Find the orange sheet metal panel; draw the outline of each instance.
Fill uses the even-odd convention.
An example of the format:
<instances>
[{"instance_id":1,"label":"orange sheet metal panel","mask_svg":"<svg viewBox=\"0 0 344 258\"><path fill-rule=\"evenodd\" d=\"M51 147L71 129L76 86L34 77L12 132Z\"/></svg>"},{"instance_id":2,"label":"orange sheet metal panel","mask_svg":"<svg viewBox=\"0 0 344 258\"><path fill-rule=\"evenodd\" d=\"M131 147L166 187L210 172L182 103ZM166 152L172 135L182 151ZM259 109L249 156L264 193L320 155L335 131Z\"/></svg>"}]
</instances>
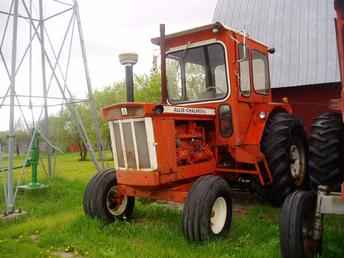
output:
<instances>
[{"instance_id":1,"label":"orange sheet metal panel","mask_svg":"<svg viewBox=\"0 0 344 258\"><path fill-rule=\"evenodd\" d=\"M170 184L176 182L198 177L204 175L210 174L215 172L216 164L215 160L211 160L211 161L179 167L169 173L161 173L158 171L144 171L130 170L126 171L120 170L117 171L117 180L118 184L128 185L133 186L156 186Z\"/></svg>"},{"instance_id":2,"label":"orange sheet metal panel","mask_svg":"<svg viewBox=\"0 0 344 258\"><path fill-rule=\"evenodd\" d=\"M148 116L153 114L153 109L154 109L156 105L151 103L133 102L131 103L120 103L107 106L102 108L101 112L103 120L110 121L125 119L130 118L136 118Z\"/></svg>"},{"instance_id":3,"label":"orange sheet metal panel","mask_svg":"<svg viewBox=\"0 0 344 258\"><path fill-rule=\"evenodd\" d=\"M161 200L174 202L179 203L184 203L191 185L188 185L188 187L184 189L180 188L180 186L177 188L169 188L154 190L149 189L137 188L130 186L120 185L118 188L119 192L128 196L132 196L145 198L157 200Z\"/></svg>"},{"instance_id":4,"label":"orange sheet metal panel","mask_svg":"<svg viewBox=\"0 0 344 258\"><path fill-rule=\"evenodd\" d=\"M155 171L155 172L142 171L118 170L116 174L117 176L117 183L120 184L130 185L137 186L156 186L160 184L159 175L159 173Z\"/></svg>"},{"instance_id":5,"label":"orange sheet metal panel","mask_svg":"<svg viewBox=\"0 0 344 258\"><path fill-rule=\"evenodd\" d=\"M211 160L211 161L195 164L183 166L178 167L175 173L165 174L167 175L161 175L161 183L164 184L176 181L179 181L193 178L197 178L197 177L209 174L214 173L216 168L216 162L215 160Z\"/></svg>"},{"instance_id":6,"label":"orange sheet metal panel","mask_svg":"<svg viewBox=\"0 0 344 258\"><path fill-rule=\"evenodd\" d=\"M154 129L155 139L158 144L156 145L157 153L158 169L161 174L167 174L175 172L177 167L176 162L176 141L175 122L171 119L153 118Z\"/></svg>"},{"instance_id":7,"label":"orange sheet metal panel","mask_svg":"<svg viewBox=\"0 0 344 258\"><path fill-rule=\"evenodd\" d=\"M230 147L230 151L233 156L239 162L252 164L256 164L256 162L262 160L264 157L265 156L261 153L259 145L255 145L251 144L253 145L245 145Z\"/></svg>"}]
</instances>

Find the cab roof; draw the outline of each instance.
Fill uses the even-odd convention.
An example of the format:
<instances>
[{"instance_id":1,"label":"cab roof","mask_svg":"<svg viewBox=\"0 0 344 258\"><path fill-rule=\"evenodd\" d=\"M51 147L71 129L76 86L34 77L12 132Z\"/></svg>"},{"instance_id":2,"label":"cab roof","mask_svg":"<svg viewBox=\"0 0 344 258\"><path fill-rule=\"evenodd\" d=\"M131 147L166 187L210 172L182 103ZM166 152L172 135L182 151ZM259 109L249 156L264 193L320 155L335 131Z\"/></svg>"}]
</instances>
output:
<instances>
[{"instance_id":1,"label":"cab roof","mask_svg":"<svg viewBox=\"0 0 344 258\"><path fill-rule=\"evenodd\" d=\"M203 26L197 27L187 30L185 30L178 32L166 35L166 40L167 40L179 37L186 35L203 31L205 31L216 28L234 32L242 36L245 36L250 39L251 40L263 45L263 46L267 47L267 44L258 41L249 37L247 34L245 35L244 32L241 32L234 29L226 26L223 24L219 22L215 22L215 23L208 24ZM160 37L156 37L151 39L151 42L156 45L160 45Z\"/></svg>"}]
</instances>

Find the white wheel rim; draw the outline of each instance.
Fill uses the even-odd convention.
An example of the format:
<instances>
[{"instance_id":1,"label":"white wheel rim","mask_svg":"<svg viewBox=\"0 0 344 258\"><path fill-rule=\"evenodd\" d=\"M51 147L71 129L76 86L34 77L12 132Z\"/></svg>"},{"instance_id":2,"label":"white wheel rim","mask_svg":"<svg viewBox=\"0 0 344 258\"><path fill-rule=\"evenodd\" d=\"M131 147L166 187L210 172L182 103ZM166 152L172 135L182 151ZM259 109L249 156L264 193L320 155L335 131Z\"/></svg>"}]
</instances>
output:
<instances>
[{"instance_id":1,"label":"white wheel rim","mask_svg":"<svg viewBox=\"0 0 344 258\"><path fill-rule=\"evenodd\" d=\"M109 212L114 216L121 216L125 212L127 205L128 201L128 197L126 196L125 196L119 205L114 204L114 202L113 200L117 193L116 187L114 186L112 187L111 187L107 194L106 199L106 207Z\"/></svg>"},{"instance_id":2,"label":"white wheel rim","mask_svg":"<svg viewBox=\"0 0 344 258\"><path fill-rule=\"evenodd\" d=\"M298 149L296 145L292 145L290 148L290 160L291 162L290 167L291 173L293 177L293 178L297 178L299 176L300 172L300 154Z\"/></svg>"},{"instance_id":3,"label":"white wheel rim","mask_svg":"<svg viewBox=\"0 0 344 258\"><path fill-rule=\"evenodd\" d=\"M303 182L304 172L302 166L303 168L303 164L302 156L299 149L296 145L292 145L290 148L289 154L290 162L290 172L292 177L297 185Z\"/></svg>"},{"instance_id":4,"label":"white wheel rim","mask_svg":"<svg viewBox=\"0 0 344 258\"><path fill-rule=\"evenodd\" d=\"M215 234L219 234L223 229L225 225L227 218L227 204L226 200L222 197L218 197L215 201L212 208L210 221L211 227L212 232Z\"/></svg>"}]
</instances>

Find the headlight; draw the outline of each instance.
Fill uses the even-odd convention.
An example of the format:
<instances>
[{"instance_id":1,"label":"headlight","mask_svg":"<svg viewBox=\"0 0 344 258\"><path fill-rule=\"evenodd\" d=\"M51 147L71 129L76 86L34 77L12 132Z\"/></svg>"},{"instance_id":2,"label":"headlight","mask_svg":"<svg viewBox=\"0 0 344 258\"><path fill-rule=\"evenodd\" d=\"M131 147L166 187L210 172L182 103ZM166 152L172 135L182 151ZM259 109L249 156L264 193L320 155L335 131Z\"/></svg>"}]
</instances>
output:
<instances>
[{"instance_id":1,"label":"headlight","mask_svg":"<svg viewBox=\"0 0 344 258\"><path fill-rule=\"evenodd\" d=\"M267 113L262 111L262 113L261 111L258 115L261 120L265 120L267 115Z\"/></svg>"}]
</instances>

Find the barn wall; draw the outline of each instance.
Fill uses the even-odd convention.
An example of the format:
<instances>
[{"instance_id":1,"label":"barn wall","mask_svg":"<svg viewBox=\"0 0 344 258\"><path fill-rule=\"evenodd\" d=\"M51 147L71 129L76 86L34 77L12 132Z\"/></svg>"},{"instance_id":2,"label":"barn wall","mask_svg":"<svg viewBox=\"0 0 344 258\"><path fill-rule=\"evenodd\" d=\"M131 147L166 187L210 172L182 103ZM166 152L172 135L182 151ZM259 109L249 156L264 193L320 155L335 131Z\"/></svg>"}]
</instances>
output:
<instances>
[{"instance_id":1,"label":"barn wall","mask_svg":"<svg viewBox=\"0 0 344 258\"><path fill-rule=\"evenodd\" d=\"M287 97L297 117L301 118L304 122L306 128L308 131L312 123L312 119L321 113L329 111L328 107L330 99L337 98L340 96L340 83L333 83L331 84L307 86L290 87L284 88L275 88L272 90L273 102L280 102L283 97Z\"/></svg>"},{"instance_id":2,"label":"barn wall","mask_svg":"<svg viewBox=\"0 0 344 258\"><path fill-rule=\"evenodd\" d=\"M340 80L335 27L334 25L335 11L333 7L333 1L317 0L218 0L217 4L213 17L214 22L219 21L239 31L245 30L251 37L263 42L268 46L276 48L276 53L270 56L270 69L272 76L272 84L275 88L319 84L336 82Z\"/></svg>"}]
</instances>

